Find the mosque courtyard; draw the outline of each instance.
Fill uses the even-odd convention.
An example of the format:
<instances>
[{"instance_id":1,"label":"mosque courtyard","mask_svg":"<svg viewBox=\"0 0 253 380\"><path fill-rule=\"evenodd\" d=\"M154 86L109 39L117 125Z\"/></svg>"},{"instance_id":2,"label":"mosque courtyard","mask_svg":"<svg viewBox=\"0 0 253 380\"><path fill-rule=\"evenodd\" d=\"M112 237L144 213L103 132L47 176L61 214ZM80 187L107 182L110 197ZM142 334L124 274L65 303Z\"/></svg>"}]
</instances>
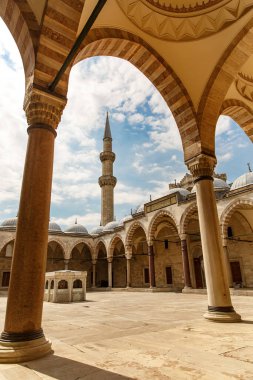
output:
<instances>
[{"instance_id":1,"label":"mosque courtyard","mask_svg":"<svg viewBox=\"0 0 253 380\"><path fill-rule=\"evenodd\" d=\"M179 380L203 379L221 380L230 379L253 380L253 320L252 297L242 296L232 296L235 309L242 317L242 323L217 323L208 321L202 317L207 307L206 295L197 294L136 292L117 291L107 292L87 292L87 302L60 304L44 302L43 326L46 337L52 341L54 354L37 360L20 364L0 364L0 380L37 380L41 379L76 380L112 380L121 379L160 380L168 379ZM0 322L3 327L6 302L6 296L0 297Z\"/></svg>"}]
</instances>

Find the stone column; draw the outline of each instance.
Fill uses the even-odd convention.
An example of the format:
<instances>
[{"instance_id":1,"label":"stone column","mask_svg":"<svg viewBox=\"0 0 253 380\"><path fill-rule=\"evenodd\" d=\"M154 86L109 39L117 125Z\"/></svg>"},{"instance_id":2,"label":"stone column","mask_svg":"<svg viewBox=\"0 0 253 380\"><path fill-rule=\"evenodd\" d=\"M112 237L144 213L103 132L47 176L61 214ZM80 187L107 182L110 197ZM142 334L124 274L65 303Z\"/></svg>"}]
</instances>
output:
<instances>
[{"instance_id":1,"label":"stone column","mask_svg":"<svg viewBox=\"0 0 253 380\"><path fill-rule=\"evenodd\" d=\"M15 244L12 262L12 267L5 320L5 325L0 340L0 362L20 362L34 359L45 355L51 352L51 344L45 337L41 325L47 252L49 215L50 208L52 177L53 166L55 131L64 107L65 101L32 88L26 97L24 105L28 122L28 141L21 193Z\"/></svg>"},{"instance_id":2,"label":"stone column","mask_svg":"<svg viewBox=\"0 0 253 380\"><path fill-rule=\"evenodd\" d=\"M149 245L148 248L149 266L149 272L150 288L152 288L156 287L155 276L155 271L154 254L154 250L153 245Z\"/></svg>"},{"instance_id":3,"label":"stone column","mask_svg":"<svg viewBox=\"0 0 253 380\"><path fill-rule=\"evenodd\" d=\"M64 259L64 266L65 266L64 270L68 270L69 259Z\"/></svg>"},{"instance_id":4,"label":"stone column","mask_svg":"<svg viewBox=\"0 0 253 380\"><path fill-rule=\"evenodd\" d=\"M107 258L108 264L108 288L111 289L112 287L112 263L113 257L109 257Z\"/></svg>"},{"instance_id":5,"label":"stone column","mask_svg":"<svg viewBox=\"0 0 253 380\"><path fill-rule=\"evenodd\" d=\"M227 244L226 240L224 238L223 241L223 249L225 261L227 273L229 288L233 288L233 282L231 268L230 264L228 251Z\"/></svg>"},{"instance_id":6,"label":"stone column","mask_svg":"<svg viewBox=\"0 0 253 380\"><path fill-rule=\"evenodd\" d=\"M92 261L92 274L93 272L92 281L92 288L96 288L96 261Z\"/></svg>"},{"instance_id":7,"label":"stone column","mask_svg":"<svg viewBox=\"0 0 253 380\"><path fill-rule=\"evenodd\" d=\"M183 264L184 280L184 287L187 288L192 288L190 272L189 259L188 255L187 242L187 235L185 234L183 234L179 237L181 238L181 242L182 260Z\"/></svg>"},{"instance_id":8,"label":"stone column","mask_svg":"<svg viewBox=\"0 0 253 380\"><path fill-rule=\"evenodd\" d=\"M231 300L229 289L221 238L216 202L213 186L213 170L216 163L216 158L201 154L187 162L188 167L193 175L196 188L196 195L203 254L206 281L208 298L208 310L203 317L214 321L225 322L235 322L240 321L241 317L234 311Z\"/></svg>"},{"instance_id":9,"label":"stone column","mask_svg":"<svg viewBox=\"0 0 253 380\"><path fill-rule=\"evenodd\" d=\"M127 277L126 286L127 288L131 287L131 257L126 257L127 263Z\"/></svg>"}]
</instances>

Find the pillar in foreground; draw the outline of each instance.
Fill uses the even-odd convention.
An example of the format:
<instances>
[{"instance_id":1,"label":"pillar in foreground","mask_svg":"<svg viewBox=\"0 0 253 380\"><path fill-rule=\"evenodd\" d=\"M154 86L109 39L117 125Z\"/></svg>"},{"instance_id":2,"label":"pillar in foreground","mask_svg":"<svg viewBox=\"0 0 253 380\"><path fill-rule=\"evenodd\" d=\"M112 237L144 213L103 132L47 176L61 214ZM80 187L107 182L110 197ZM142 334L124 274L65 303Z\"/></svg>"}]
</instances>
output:
<instances>
[{"instance_id":1,"label":"pillar in foreground","mask_svg":"<svg viewBox=\"0 0 253 380\"><path fill-rule=\"evenodd\" d=\"M180 235L181 241L182 261L183 263L184 283L184 288L192 288L190 272L189 259L188 255L187 240L187 235L185 234Z\"/></svg>"},{"instance_id":2,"label":"pillar in foreground","mask_svg":"<svg viewBox=\"0 0 253 380\"><path fill-rule=\"evenodd\" d=\"M52 352L50 343L45 337L41 326L45 276L48 236L48 226L50 206L54 150L54 143L56 135L56 129L65 105L63 100L33 88L26 98L24 106L28 122L28 142L22 184L15 244L12 262L12 267L6 312L4 329L0 338L0 363L15 363L35 359Z\"/></svg>"},{"instance_id":3,"label":"pillar in foreground","mask_svg":"<svg viewBox=\"0 0 253 380\"><path fill-rule=\"evenodd\" d=\"M220 229L218 221L218 216L215 196L213 186L213 172L216 162L216 158L201 154L187 162L188 167L193 175L196 188L196 195L198 211L201 238L206 280L208 299L208 310L205 314L204 317L210 320L220 322L237 322L242 319L234 310L232 304L229 290L227 273L221 239Z\"/></svg>"},{"instance_id":4,"label":"pillar in foreground","mask_svg":"<svg viewBox=\"0 0 253 380\"><path fill-rule=\"evenodd\" d=\"M156 287L155 275L155 271L154 254L154 249L153 245L148 245L148 249L149 265L149 272L150 288L152 288Z\"/></svg>"}]
</instances>

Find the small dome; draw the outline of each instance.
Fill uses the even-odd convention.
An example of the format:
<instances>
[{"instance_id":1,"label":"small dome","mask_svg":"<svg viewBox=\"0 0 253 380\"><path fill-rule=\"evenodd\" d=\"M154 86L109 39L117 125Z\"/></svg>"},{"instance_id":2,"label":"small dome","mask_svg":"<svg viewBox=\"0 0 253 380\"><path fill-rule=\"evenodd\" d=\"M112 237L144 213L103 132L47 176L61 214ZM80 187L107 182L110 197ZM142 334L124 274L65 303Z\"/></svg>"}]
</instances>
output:
<instances>
[{"instance_id":1,"label":"small dome","mask_svg":"<svg viewBox=\"0 0 253 380\"><path fill-rule=\"evenodd\" d=\"M57 224L58 223L52 222L50 220L49 225L48 231L51 232L62 232L61 227Z\"/></svg>"},{"instance_id":2,"label":"small dome","mask_svg":"<svg viewBox=\"0 0 253 380\"><path fill-rule=\"evenodd\" d=\"M244 187L248 185L253 184L253 172L249 172L247 173L246 173L237 178L233 183L231 187L231 190L233 190Z\"/></svg>"},{"instance_id":3,"label":"small dome","mask_svg":"<svg viewBox=\"0 0 253 380\"><path fill-rule=\"evenodd\" d=\"M219 178L214 178L213 185L215 193L216 192L229 190L230 189L228 184L223 180ZM194 185L191 191L191 193L196 193L196 185Z\"/></svg>"},{"instance_id":4,"label":"small dome","mask_svg":"<svg viewBox=\"0 0 253 380\"><path fill-rule=\"evenodd\" d=\"M167 194L168 195L175 193L179 193L182 197L186 198L190 193L187 189L181 188L173 188L169 190Z\"/></svg>"},{"instance_id":5,"label":"small dome","mask_svg":"<svg viewBox=\"0 0 253 380\"><path fill-rule=\"evenodd\" d=\"M133 214L135 214L139 213L144 212L144 204L142 204L138 205L133 211Z\"/></svg>"},{"instance_id":6,"label":"small dome","mask_svg":"<svg viewBox=\"0 0 253 380\"><path fill-rule=\"evenodd\" d=\"M104 226L103 232L107 232L112 231L117 227L119 226L119 222L117 221L113 221L108 223Z\"/></svg>"},{"instance_id":7,"label":"small dome","mask_svg":"<svg viewBox=\"0 0 253 380\"><path fill-rule=\"evenodd\" d=\"M134 218L133 217L130 213L130 215L128 215L124 217L120 220L120 224L124 225L123 224L123 223L128 221Z\"/></svg>"},{"instance_id":8,"label":"small dome","mask_svg":"<svg viewBox=\"0 0 253 380\"><path fill-rule=\"evenodd\" d=\"M103 226L99 226L97 227L90 232L91 235L98 235L103 232L104 228Z\"/></svg>"},{"instance_id":9,"label":"small dome","mask_svg":"<svg viewBox=\"0 0 253 380\"><path fill-rule=\"evenodd\" d=\"M17 222L18 218L16 217L12 218L10 218L3 221L1 225L1 227L10 228L16 228L17 224Z\"/></svg>"},{"instance_id":10,"label":"small dome","mask_svg":"<svg viewBox=\"0 0 253 380\"><path fill-rule=\"evenodd\" d=\"M86 234L87 236L88 232L87 229L82 225L77 223L77 222L76 220L75 224L69 227L64 231L65 233L78 234Z\"/></svg>"}]
</instances>

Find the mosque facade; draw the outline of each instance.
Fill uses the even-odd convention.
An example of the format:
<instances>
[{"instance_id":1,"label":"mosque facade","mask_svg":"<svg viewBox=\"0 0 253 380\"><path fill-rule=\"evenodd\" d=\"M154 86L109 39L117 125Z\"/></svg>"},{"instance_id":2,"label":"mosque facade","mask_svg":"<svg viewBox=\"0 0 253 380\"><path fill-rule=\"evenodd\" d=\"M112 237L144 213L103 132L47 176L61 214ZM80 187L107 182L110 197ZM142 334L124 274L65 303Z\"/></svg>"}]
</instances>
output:
<instances>
[{"instance_id":1,"label":"mosque facade","mask_svg":"<svg viewBox=\"0 0 253 380\"><path fill-rule=\"evenodd\" d=\"M196 188L191 174L187 173L179 183L168 184L168 192L164 196L133 208L131 214L118 221L114 220L114 188L117 181L113 174L113 163L116 155L112 152L112 138L109 119L107 114L103 142L103 150L100 155L102 166L102 176L98 179L101 190L101 225L89 232L85 227L77 222L63 231L57 223L50 221L48 232L47 265L46 271L68 270L87 271L87 288L93 290L104 288L111 291L115 288L123 288L130 290L152 289L154 291L196 292L206 288L206 281L196 199ZM235 180L230 187L226 182L226 174L215 174L213 184L217 207L225 261L228 274L230 289L253 289L253 258L252 254L253 244L252 220L253 198L253 173L249 171ZM15 241L17 217L4 221L0 227L0 282L2 291L8 288L11 268L12 254Z\"/></svg>"}]
</instances>

